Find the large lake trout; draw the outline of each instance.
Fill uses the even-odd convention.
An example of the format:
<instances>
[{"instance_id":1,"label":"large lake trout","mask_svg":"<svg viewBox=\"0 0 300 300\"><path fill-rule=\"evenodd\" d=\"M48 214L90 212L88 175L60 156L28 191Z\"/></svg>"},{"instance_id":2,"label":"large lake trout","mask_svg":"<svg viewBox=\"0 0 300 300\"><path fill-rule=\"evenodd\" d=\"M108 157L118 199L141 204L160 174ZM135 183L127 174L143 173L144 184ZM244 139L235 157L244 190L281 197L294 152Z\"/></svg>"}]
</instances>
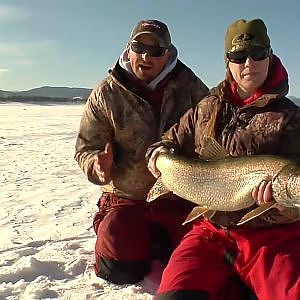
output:
<instances>
[{"instance_id":1,"label":"large lake trout","mask_svg":"<svg viewBox=\"0 0 300 300\"><path fill-rule=\"evenodd\" d=\"M148 200L149 202L170 191L177 195L198 205L188 220L190 220L202 214L209 214L214 211L234 211L244 209L254 204L251 194L252 189L264 180L268 181L272 180L272 189L274 201L264 205L255 210L242 220L239 225L271 208L277 203L283 206L290 207L300 207L300 164L295 161L275 156L263 155L258 155L235 158L226 156L220 145L213 140L210 140L206 155L210 159L188 159L172 154L160 153L156 161L156 165L161 174L157 181L148 194Z\"/></svg>"}]
</instances>

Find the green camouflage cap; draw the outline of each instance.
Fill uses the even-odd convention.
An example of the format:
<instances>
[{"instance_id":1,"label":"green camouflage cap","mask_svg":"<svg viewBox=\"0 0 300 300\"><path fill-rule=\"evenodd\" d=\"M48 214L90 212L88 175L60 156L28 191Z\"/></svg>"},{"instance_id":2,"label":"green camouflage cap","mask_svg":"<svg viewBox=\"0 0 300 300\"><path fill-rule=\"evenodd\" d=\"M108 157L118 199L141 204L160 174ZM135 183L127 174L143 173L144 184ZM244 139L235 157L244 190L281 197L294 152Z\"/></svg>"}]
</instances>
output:
<instances>
[{"instance_id":1,"label":"green camouflage cap","mask_svg":"<svg viewBox=\"0 0 300 300\"><path fill-rule=\"evenodd\" d=\"M261 19L257 19L249 20L240 19L231 24L228 28L226 33L225 40L225 53L235 51L246 50L250 48L257 47L270 47L270 41L269 37L267 33L267 29L264 23Z\"/></svg>"},{"instance_id":2,"label":"green camouflage cap","mask_svg":"<svg viewBox=\"0 0 300 300\"><path fill-rule=\"evenodd\" d=\"M139 36L143 34L150 34L155 37L158 42L160 47L169 48L171 47L171 38L167 25L160 21L156 20L140 20L142 21L138 22L136 26L134 27L130 36L130 41L134 40Z\"/></svg>"}]
</instances>

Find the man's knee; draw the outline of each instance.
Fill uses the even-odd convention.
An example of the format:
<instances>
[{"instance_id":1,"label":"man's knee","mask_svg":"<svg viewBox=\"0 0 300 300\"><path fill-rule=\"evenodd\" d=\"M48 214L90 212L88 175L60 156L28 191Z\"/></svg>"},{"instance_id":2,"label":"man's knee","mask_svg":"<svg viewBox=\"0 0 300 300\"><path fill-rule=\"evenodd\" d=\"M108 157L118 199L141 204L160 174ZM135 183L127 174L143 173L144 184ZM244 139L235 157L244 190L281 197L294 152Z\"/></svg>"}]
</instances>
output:
<instances>
[{"instance_id":1,"label":"man's knee","mask_svg":"<svg viewBox=\"0 0 300 300\"><path fill-rule=\"evenodd\" d=\"M148 225L141 215L137 215L134 209L131 211L125 207L123 208L111 210L110 213L105 216L98 226L95 248L96 255L107 258L107 259L117 261L135 261L148 260L150 257L150 237Z\"/></svg>"},{"instance_id":2,"label":"man's knee","mask_svg":"<svg viewBox=\"0 0 300 300\"><path fill-rule=\"evenodd\" d=\"M99 277L115 284L133 284L143 279L150 271L150 262L145 260L135 261L118 261L110 259L106 259L102 257L97 257L94 266L96 275Z\"/></svg>"}]
</instances>

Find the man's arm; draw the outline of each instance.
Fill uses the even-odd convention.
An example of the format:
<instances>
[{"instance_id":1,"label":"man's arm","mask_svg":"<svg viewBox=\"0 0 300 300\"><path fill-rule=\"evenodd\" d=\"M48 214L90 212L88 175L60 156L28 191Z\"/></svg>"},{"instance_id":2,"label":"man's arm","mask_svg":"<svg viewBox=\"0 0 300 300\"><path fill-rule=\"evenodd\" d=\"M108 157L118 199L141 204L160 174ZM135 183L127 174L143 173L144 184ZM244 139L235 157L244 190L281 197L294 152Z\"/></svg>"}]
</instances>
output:
<instances>
[{"instance_id":1,"label":"man's arm","mask_svg":"<svg viewBox=\"0 0 300 300\"><path fill-rule=\"evenodd\" d=\"M112 165L113 167L113 152L112 148L113 140L113 128L109 119L109 115L107 107L105 105L104 97L99 89L96 88L91 94L86 103L81 120L75 148L75 158L81 168L91 182L99 185L107 183L110 178ZM110 147L106 145L110 143Z\"/></svg>"}]
</instances>

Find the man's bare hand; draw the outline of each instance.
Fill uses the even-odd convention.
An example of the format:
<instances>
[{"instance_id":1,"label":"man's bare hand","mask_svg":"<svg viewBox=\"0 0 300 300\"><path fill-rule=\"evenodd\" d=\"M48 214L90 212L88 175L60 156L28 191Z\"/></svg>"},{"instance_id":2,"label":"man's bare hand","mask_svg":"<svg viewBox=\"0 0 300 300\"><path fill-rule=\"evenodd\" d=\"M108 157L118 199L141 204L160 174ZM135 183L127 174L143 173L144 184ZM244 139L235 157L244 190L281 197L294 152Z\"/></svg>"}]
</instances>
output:
<instances>
[{"instance_id":1,"label":"man's bare hand","mask_svg":"<svg viewBox=\"0 0 300 300\"><path fill-rule=\"evenodd\" d=\"M105 147L104 151L103 151L97 155L93 166L95 174L98 176L99 181L103 184L104 184L108 183L111 179L111 175L114 164L112 146L110 143L107 143Z\"/></svg>"}]
</instances>

